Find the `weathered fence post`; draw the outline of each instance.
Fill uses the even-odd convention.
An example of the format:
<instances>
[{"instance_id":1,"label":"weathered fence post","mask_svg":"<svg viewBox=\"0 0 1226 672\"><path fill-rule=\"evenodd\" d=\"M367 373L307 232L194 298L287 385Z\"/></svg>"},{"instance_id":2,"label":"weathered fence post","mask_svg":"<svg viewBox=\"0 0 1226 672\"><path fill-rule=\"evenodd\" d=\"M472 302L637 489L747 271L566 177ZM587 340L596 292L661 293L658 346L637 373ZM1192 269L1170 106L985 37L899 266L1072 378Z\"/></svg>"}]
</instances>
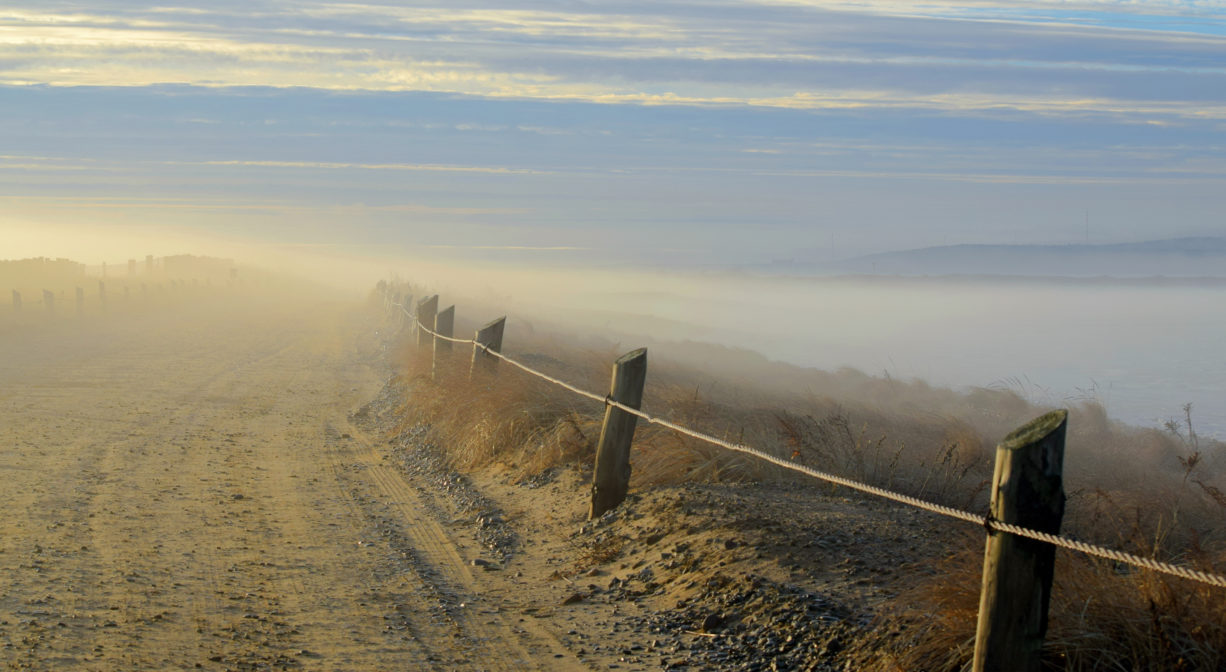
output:
<instances>
[{"instance_id":1,"label":"weathered fence post","mask_svg":"<svg viewBox=\"0 0 1226 672\"><path fill-rule=\"evenodd\" d=\"M617 506L625 499L630 479L630 449L638 417L619 408L607 406L598 444L592 486L592 496L589 517L595 519ZM611 386L610 399L637 410L641 406L647 366L647 349L633 351L621 357L614 365Z\"/></svg>"},{"instance_id":2,"label":"weathered fence post","mask_svg":"<svg viewBox=\"0 0 1226 672\"><path fill-rule=\"evenodd\" d=\"M422 300L417 304L416 315L418 327L416 331L417 335L417 344L420 349L433 342L433 337L422 328L424 326L428 328L434 324L434 319L437 312L438 302L438 295L433 295Z\"/></svg>"},{"instance_id":3,"label":"weathered fence post","mask_svg":"<svg viewBox=\"0 0 1226 672\"><path fill-rule=\"evenodd\" d=\"M14 312L21 312L22 306L22 298L20 292L16 290L12 290L12 306Z\"/></svg>"},{"instance_id":4,"label":"weathered fence post","mask_svg":"<svg viewBox=\"0 0 1226 672\"><path fill-rule=\"evenodd\" d=\"M451 356L453 349L453 343L442 338L435 338L433 344L432 367L432 380L439 382L445 362L439 363ZM455 306L453 305L437 313L434 320L434 331L441 336L452 337L454 330L454 324Z\"/></svg>"},{"instance_id":5,"label":"weathered fence post","mask_svg":"<svg viewBox=\"0 0 1226 672\"><path fill-rule=\"evenodd\" d=\"M505 316L490 322L476 331L469 377L473 379L480 361L482 366L488 374L495 375L497 371L498 358L488 352L501 352L502 343L506 320Z\"/></svg>"},{"instance_id":6,"label":"weathered fence post","mask_svg":"<svg viewBox=\"0 0 1226 672\"><path fill-rule=\"evenodd\" d=\"M55 294L48 290L43 290L43 301L48 314L54 314L55 305Z\"/></svg>"},{"instance_id":7,"label":"weathered fence post","mask_svg":"<svg viewBox=\"0 0 1226 672\"><path fill-rule=\"evenodd\" d=\"M973 667L973 672L1010 671L1036 671L1040 669L1041 651L1046 631L1053 575L1055 547L1050 544L994 530L987 538ZM990 514L995 520L1058 535L1064 510L1065 497L1062 486L1062 468L1068 411L1059 410L1048 413L1013 431L998 445L991 493Z\"/></svg>"},{"instance_id":8,"label":"weathered fence post","mask_svg":"<svg viewBox=\"0 0 1226 672\"><path fill-rule=\"evenodd\" d=\"M82 316L84 312L84 303L85 299L84 290L82 287L76 287L76 308L78 316Z\"/></svg>"}]
</instances>

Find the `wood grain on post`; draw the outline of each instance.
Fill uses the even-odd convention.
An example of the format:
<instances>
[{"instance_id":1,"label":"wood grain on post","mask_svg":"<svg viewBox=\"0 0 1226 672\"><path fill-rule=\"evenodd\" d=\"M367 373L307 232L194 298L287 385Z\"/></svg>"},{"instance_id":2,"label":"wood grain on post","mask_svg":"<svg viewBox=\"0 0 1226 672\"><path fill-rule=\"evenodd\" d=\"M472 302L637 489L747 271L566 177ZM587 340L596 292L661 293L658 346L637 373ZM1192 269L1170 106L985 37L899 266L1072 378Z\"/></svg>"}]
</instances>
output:
<instances>
[{"instance_id":1,"label":"wood grain on post","mask_svg":"<svg viewBox=\"0 0 1226 672\"><path fill-rule=\"evenodd\" d=\"M438 305L438 295L434 295L421 300L417 305L416 313L417 319L417 324L427 326L433 325ZM433 342L433 337L423 329L419 328L416 330L417 336L417 346L422 349Z\"/></svg>"},{"instance_id":2,"label":"wood grain on post","mask_svg":"<svg viewBox=\"0 0 1226 672\"><path fill-rule=\"evenodd\" d=\"M439 381L446 364L444 360L453 353L453 344L445 339L436 337L433 344L432 367L432 378L435 382ZM433 327L435 332L441 336L453 337L454 325L455 305L438 312L435 316Z\"/></svg>"},{"instance_id":3,"label":"wood grain on post","mask_svg":"<svg viewBox=\"0 0 1226 672\"><path fill-rule=\"evenodd\" d=\"M1054 566L1054 545L994 530L987 538L973 667L973 672L989 672L1001 670L1036 671L1040 669L1041 651L1046 633ZM1015 430L998 445L991 494L990 512L993 519L1052 534L1058 534L1063 516L1065 499L1062 484L1062 468L1068 411L1058 410L1046 414Z\"/></svg>"},{"instance_id":4,"label":"wood grain on post","mask_svg":"<svg viewBox=\"0 0 1226 672\"><path fill-rule=\"evenodd\" d=\"M592 488L592 495L589 517L595 519L619 505L627 494L630 476L630 449L638 417L612 406L607 406L597 449ZM647 349L634 350L618 359L613 368L610 399L637 410L641 407L647 367Z\"/></svg>"},{"instance_id":5,"label":"wood grain on post","mask_svg":"<svg viewBox=\"0 0 1226 672\"><path fill-rule=\"evenodd\" d=\"M477 330L474 339L475 341L470 369L470 380L476 375L479 366L491 375L496 375L499 359L488 352L501 352L506 320L505 316L490 322Z\"/></svg>"}]
</instances>

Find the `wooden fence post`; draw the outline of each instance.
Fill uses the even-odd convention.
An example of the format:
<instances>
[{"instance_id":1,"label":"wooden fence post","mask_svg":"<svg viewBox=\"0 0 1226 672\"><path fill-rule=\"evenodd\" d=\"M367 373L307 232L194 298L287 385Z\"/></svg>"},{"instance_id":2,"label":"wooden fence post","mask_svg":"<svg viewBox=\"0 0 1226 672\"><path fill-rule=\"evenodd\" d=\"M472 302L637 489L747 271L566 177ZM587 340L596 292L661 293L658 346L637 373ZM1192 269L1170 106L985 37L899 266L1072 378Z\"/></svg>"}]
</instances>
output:
<instances>
[{"instance_id":1,"label":"wooden fence post","mask_svg":"<svg viewBox=\"0 0 1226 672\"><path fill-rule=\"evenodd\" d=\"M501 352L502 343L506 320L505 316L489 322L476 331L469 377L474 379L479 363L489 375L496 375L498 362L498 358L484 351L481 345L493 352Z\"/></svg>"},{"instance_id":2,"label":"wooden fence post","mask_svg":"<svg viewBox=\"0 0 1226 672\"><path fill-rule=\"evenodd\" d=\"M433 325L438 305L438 295L434 295L421 300L417 305L416 314L417 320L417 324L426 326ZM433 342L433 337L423 329L417 328L417 344L420 349Z\"/></svg>"},{"instance_id":3,"label":"wooden fence post","mask_svg":"<svg viewBox=\"0 0 1226 672\"><path fill-rule=\"evenodd\" d=\"M973 672L1012 671L1038 671L1047 624L1056 549L1053 545L994 530L987 538L973 667ZM1065 497L1062 486L1062 468L1068 411L1059 410L1048 413L1013 431L998 445L991 494L990 513L993 519L1047 533L1058 534L1064 510Z\"/></svg>"},{"instance_id":4,"label":"wooden fence post","mask_svg":"<svg viewBox=\"0 0 1226 672\"><path fill-rule=\"evenodd\" d=\"M22 306L22 300L20 292L16 290L12 290L12 306L14 312L21 312Z\"/></svg>"},{"instance_id":5,"label":"wooden fence post","mask_svg":"<svg viewBox=\"0 0 1226 672\"><path fill-rule=\"evenodd\" d=\"M445 362L441 364L441 360L449 358L453 350L453 343L442 338L435 338L433 343L432 366L432 381L439 382ZM454 324L455 306L453 305L435 314L433 326L434 331L441 336L452 337L454 332Z\"/></svg>"},{"instance_id":6,"label":"wooden fence post","mask_svg":"<svg viewBox=\"0 0 1226 672\"><path fill-rule=\"evenodd\" d=\"M617 506L625 499L630 479L630 449L638 417L619 408L607 406L598 444L592 486L592 495L589 518L595 519ZM616 361L613 370L610 395L611 399L637 410L641 406L647 366L647 350L643 348L630 352Z\"/></svg>"}]
</instances>

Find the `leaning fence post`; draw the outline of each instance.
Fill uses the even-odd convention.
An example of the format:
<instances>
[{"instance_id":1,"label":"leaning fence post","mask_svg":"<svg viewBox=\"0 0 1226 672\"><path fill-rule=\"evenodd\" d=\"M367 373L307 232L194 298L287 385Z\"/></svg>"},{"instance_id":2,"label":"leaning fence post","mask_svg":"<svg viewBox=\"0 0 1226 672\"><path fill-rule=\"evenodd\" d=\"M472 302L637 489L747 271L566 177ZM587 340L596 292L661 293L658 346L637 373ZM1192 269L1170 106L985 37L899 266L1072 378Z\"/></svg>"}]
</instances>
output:
<instances>
[{"instance_id":1,"label":"leaning fence post","mask_svg":"<svg viewBox=\"0 0 1226 672\"><path fill-rule=\"evenodd\" d=\"M1041 651L1046 631L1054 567L1055 547L1050 544L999 531L992 531L987 538L973 667L973 672L987 672L1001 670L1036 671L1040 669ZM1048 413L1013 431L998 445L991 494L990 515L995 520L1052 534L1058 534L1064 510L1065 497L1062 486L1062 468L1068 411L1059 410Z\"/></svg>"},{"instance_id":2,"label":"leaning fence post","mask_svg":"<svg viewBox=\"0 0 1226 672\"><path fill-rule=\"evenodd\" d=\"M487 373L494 375L497 370L498 358L488 353L501 351L506 320L505 316L490 322L476 331L469 377L473 378L480 362Z\"/></svg>"},{"instance_id":3,"label":"leaning fence post","mask_svg":"<svg viewBox=\"0 0 1226 672\"><path fill-rule=\"evenodd\" d=\"M437 312L438 302L438 295L434 295L421 300L417 305L416 313L417 323L417 344L420 349L433 342L433 338L423 327L430 328L434 323L434 319Z\"/></svg>"},{"instance_id":4,"label":"leaning fence post","mask_svg":"<svg viewBox=\"0 0 1226 672\"><path fill-rule=\"evenodd\" d=\"M16 290L12 290L12 306L14 312L21 312L22 306L22 298L20 292Z\"/></svg>"},{"instance_id":5,"label":"leaning fence post","mask_svg":"<svg viewBox=\"0 0 1226 672\"><path fill-rule=\"evenodd\" d=\"M433 343L432 366L432 379L436 382L440 381L441 371L440 360L449 357L453 350L453 343L442 338L435 338ZM438 312L435 316L433 325L435 333L449 338L453 336L454 330L455 305Z\"/></svg>"},{"instance_id":6,"label":"leaning fence post","mask_svg":"<svg viewBox=\"0 0 1226 672\"><path fill-rule=\"evenodd\" d=\"M589 517L595 519L619 505L624 500L628 490L630 475L630 449L638 417L608 404L598 444L592 486L592 496ZM647 350L643 348L630 352L616 361L613 370L610 399L637 410L641 406L647 366Z\"/></svg>"}]
</instances>

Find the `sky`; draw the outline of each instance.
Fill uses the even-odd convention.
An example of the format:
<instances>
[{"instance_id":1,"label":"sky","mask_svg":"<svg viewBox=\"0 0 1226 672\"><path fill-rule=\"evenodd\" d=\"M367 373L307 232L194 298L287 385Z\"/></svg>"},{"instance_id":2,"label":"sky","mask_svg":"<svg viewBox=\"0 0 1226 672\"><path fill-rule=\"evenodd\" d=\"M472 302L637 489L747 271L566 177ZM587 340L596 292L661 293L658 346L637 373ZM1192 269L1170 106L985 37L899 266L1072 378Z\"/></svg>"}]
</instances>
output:
<instances>
[{"instance_id":1,"label":"sky","mask_svg":"<svg viewBox=\"0 0 1226 672\"><path fill-rule=\"evenodd\" d=\"M1223 233L1226 191L1226 3L1217 0L958 2L907 0L530 0L515 3L274 0L168 0L162 4L99 0L6 0L0 6L0 258L63 254L91 263L241 241L270 249L353 255L377 253L549 265L701 267L835 260L870 253L955 243L1113 243Z\"/></svg>"}]
</instances>

